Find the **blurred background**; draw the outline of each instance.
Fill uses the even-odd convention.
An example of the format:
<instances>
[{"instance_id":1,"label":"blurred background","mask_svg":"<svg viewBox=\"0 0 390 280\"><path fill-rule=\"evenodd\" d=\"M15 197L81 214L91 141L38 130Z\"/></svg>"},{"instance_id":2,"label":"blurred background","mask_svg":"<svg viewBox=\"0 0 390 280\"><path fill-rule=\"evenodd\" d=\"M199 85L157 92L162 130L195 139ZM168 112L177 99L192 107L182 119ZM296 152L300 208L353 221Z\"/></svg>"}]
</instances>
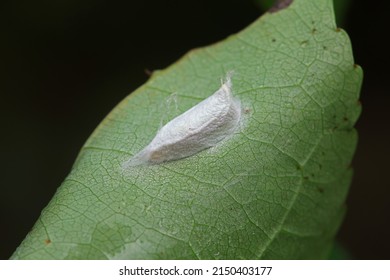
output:
<instances>
[{"instance_id":1,"label":"blurred background","mask_svg":"<svg viewBox=\"0 0 390 280\"><path fill-rule=\"evenodd\" d=\"M0 198L0 259L7 259L25 237L69 171L81 147L93 130L116 104L148 79L146 72L167 67L191 49L211 44L243 29L264 12L264 6L253 0L139 1L77 0L7 0L0 1L0 114L2 122L0 142L1 153ZM356 63L363 67L365 75L361 97L363 112L357 124L360 137L358 148L354 161L355 175L347 202L348 210L345 221L337 237L338 241L353 259L389 259L390 238L390 181L387 177L390 139L389 126L389 101L388 85L389 47L380 38L389 34L386 30L388 10L378 4L367 7L366 1L349 1L345 15L338 19L340 26L347 30L352 40ZM340 0L336 0L339 12L342 8Z\"/></svg>"}]
</instances>

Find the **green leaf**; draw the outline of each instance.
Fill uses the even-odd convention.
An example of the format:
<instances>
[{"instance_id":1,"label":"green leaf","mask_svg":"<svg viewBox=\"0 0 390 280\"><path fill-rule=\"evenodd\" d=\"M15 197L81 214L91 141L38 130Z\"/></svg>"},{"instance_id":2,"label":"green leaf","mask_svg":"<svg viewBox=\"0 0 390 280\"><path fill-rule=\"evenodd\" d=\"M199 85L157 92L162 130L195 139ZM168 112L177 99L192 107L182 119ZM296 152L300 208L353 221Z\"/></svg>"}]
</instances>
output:
<instances>
[{"instance_id":1,"label":"green leaf","mask_svg":"<svg viewBox=\"0 0 390 280\"><path fill-rule=\"evenodd\" d=\"M192 51L166 70L156 72L149 81L120 103L97 128L82 149L71 171L31 231L12 257L16 259L283 259L326 258L333 245L333 238L343 218L344 204L352 174L350 163L356 146L357 134L353 127L360 113L358 98L363 72L353 61L351 46L346 33L335 26L332 0L295 0L288 8L271 13L267 13L243 31L213 46ZM149 143L161 125L209 96L220 87L220 79L233 69L233 90L244 106L243 125L238 134L215 147L184 159L155 165L146 165L123 169L123 163ZM170 100L176 93L177 107Z\"/></svg>"}]
</instances>

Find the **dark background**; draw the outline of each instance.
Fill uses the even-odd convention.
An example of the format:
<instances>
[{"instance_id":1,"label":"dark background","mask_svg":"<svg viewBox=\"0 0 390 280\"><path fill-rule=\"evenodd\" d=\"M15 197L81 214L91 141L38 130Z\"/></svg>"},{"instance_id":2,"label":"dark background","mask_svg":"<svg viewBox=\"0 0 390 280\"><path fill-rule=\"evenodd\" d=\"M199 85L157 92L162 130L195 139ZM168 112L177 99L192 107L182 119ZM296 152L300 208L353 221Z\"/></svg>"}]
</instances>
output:
<instances>
[{"instance_id":1,"label":"dark background","mask_svg":"<svg viewBox=\"0 0 390 280\"><path fill-rule=\"evenodd\" d=\"M113 107L127 95L148 80L144 70L162 69L174 62L190 49L213 43L241 30L261 15L262 11L252 0L143 1L74 0L0 1L0 97L1 113L0 146L1 150L0 203L0 259L9 258L31 228L70 169L81 147L93 130ZM347 30L352 40L356 62L363 67L365 74L361 99L363 106L363 113L357 125L360 136L358 149L354 159L355 175L348 200L348 212L337 239L355 259L389 259L390 243L390 213L389 200L390 196L389 169L389 100L388 87L389 47L380 39L389 34L387 27L388 9L377 5L368 6L367 1L352 1L341 26Z\"/></svg>"}]
</instances>

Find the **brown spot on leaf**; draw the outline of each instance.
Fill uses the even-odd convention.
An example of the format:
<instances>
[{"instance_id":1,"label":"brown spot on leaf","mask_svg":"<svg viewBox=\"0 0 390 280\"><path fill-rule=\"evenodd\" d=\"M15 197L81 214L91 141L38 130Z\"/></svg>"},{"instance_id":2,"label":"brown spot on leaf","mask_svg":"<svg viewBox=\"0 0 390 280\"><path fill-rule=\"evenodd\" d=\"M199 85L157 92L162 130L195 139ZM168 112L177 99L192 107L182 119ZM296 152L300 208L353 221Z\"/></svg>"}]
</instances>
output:
<instances>
[{"instance_id":1,"label":"brown spot on leaf","mask_svg":"<svg viewBox=\"0 0 390 280\"><path fill-rule=\"evenodd\" d=\"M46 239L45 238L44 243L47 245L51 244L51 240L50 239Z\"/></svg>"},{"instance_id":2,"label":"brown spot on leaf","mask_svg":"<svg viewBox=\"0 0 390 280\"><path fill-rule=\"evenodd\" d=\"M294 1L292 0L276 0L274 4L269 10L270 13L274 13L286 8Z\"/></svg>"},{"instance_id":3,"label":"brown spot on leaf","mask_svg":"<svg viewBox=\"0 0 390 280\"><path fill-rule=\"evenodd\" d=\"M144 68L144 72L148 77L152 76L153 72L153 71L146 68L145 70Z\"/></svg>"}]
</instances>

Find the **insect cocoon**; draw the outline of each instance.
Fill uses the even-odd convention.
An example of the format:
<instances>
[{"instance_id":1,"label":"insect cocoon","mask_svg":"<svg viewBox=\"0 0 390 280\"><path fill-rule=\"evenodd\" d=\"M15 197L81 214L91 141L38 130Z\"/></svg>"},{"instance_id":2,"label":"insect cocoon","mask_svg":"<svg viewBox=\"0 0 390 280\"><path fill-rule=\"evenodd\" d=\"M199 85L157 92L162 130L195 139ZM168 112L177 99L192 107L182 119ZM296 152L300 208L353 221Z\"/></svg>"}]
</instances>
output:
<instances>
[{"instance_id":1,"label":"insect cocoon","mask_svg":"<svg viewBox=\"0 0 390 280\"><path fill-rule=\"evenodd\" d=\"M142 164L156 164L168 161L180 159L191 156L203 150L214 146L220 141L233 134L239 123L241 115L241 104L239 100L232 95L232 84L230 75L228 75L226 80L216 92L204 100L169 122L159 130L153 140L142 150L125 163L125 167L141 165Z\"/></svg>"}]
</instances>

